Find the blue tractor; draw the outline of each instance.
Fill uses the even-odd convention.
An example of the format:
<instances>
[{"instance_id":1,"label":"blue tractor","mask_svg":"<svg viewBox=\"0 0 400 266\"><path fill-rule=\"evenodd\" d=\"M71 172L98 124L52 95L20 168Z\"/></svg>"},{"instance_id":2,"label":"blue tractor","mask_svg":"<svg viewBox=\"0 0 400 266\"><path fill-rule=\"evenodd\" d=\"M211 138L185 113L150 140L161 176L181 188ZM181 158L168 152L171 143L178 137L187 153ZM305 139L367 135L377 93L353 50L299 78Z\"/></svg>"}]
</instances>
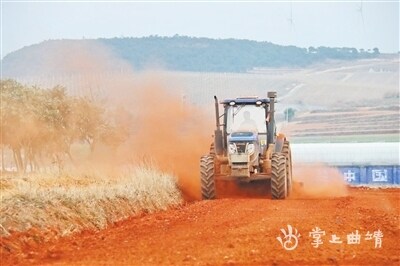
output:
<instances>
[{"instance_id":1,"label":"blue tractor","mask_svg":"<svg viewBox=\"0 0 400 266\"><path fill-rule=\"evenodd\" d=\"M220 181L237 183L239 186L254 183L263 190L267 190L273 199L286 199L292 190L292 166L290 144L283 134L276 135L276 126L274 117L276 96L276 92L268 92L268 98L248 97L224 100L219 103L217 97L214 96L215 104L216 126L214 133L214 140L211 145L209 154L201 157L200 161L201 191L203 199L215 199L224 193L215 185ZM223 113L220 117L219 104L223 105ZM270 185L258 185L261 184L270 183Z\"/></svg>"}]
</instances>

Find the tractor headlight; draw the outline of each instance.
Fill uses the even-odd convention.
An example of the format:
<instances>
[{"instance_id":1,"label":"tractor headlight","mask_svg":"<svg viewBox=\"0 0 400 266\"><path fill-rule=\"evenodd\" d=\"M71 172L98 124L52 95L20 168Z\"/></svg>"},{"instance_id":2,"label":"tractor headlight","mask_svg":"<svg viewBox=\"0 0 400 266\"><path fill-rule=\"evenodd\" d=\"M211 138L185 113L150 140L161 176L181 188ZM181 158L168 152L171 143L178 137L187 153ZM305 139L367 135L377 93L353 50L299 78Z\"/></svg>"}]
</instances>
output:
<instances>
[{"instance_id":1,"label":"tractor headlight","mask_svg":"<svg viewBox=\"0 0 400 266\"><path fill-rule=\"evenodd\" d=\"M230 143L232 144L229 144L229 149L228 147L229 153L230 154L235 154L237 151L236 145L234 143Z\"/></svg>"},{"instance_id":2,"label":"tractor headlight","mask_svg":"<svg viewBox=\"0 0 400 266\"><path fill-rule=\"evenodd\" d=\"M255 145L253 143L249 143L247 146L247 152L250 156L251 155L255 152Z\"/></svg>"}]
</instances>

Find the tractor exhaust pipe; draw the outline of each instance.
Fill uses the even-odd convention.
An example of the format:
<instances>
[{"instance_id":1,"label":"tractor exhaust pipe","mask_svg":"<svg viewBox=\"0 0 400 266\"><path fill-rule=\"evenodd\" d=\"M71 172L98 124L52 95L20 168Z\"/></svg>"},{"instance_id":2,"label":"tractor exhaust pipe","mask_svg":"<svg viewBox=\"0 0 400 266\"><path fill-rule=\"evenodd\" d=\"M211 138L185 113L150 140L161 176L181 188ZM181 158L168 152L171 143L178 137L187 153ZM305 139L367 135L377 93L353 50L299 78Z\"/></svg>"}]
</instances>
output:
<instances>
[{"instance_id":1,"label":"tractor exhaust pipe","mask_svg":"<svg viewBox=\"0 0 400 266\"><path fill-rule=\"evenodd\" d=\"M216 123L216 128L219 129L220 129L219 113L218 99L217 96L214 96L215 106Z\"/></svg>"},{"instance_id":2,"label":"tractor exhaust pipe","mask_svg":"<svg viewBox=\"0 0 400 266\"><path fill-rule=\"evenodd\" d=\"M275 110L275 100L277 96L277 93L275 92L268 92L268 98L270 99L269 110L268 132L267 139L267 145L271 144L275 142L275 133L276 135L275 128L275 120L274 116Z\"/></svg>"},{"instance_id":3,"label":"tractor exhaust pipe","mask_svg":"<svg viewBox=\"0 0 400 266\"><path fill-rule=\"evenodd\" d=\"M214 132L214 143L215 153L218 155L222 155L224 147L223 146L223 136L221 128L219 110L218 100L217 96L214 96L215 106L216 125L216 129Z\"/></svg>"}]
</instances>

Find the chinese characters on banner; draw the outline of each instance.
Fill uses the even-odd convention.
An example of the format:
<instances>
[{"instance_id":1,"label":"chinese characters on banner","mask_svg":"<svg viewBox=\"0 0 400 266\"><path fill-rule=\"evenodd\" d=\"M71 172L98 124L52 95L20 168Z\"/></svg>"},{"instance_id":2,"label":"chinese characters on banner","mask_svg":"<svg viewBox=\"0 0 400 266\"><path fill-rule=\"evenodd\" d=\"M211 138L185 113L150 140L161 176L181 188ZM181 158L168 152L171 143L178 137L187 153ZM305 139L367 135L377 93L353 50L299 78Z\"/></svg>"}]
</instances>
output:
<instances>
[{"instance_id":1,"label":"chinese characters on banner","mask_svg":"<svg viewBox=\"0 0 400 266\"><path fill-rule=\"evenodd\" d=\"M374 231L372 232L368 231L364 234L362 234L357 230L346 235L346 237L342 239L341 237L335 234L327 235L325 231L318 227L314 227L309 233L309 237L312 239L311 244L314 248L318 248L326 242L323 241L327 240L331 244L341 244L345 243L348 245L359 245L363 241L374 241L374 248L382 248L382 244L383 232L380 230ZM293 228L291 225L287 225L287 231L284 229L280 229L284 237L278 236L277 239L284 249L290 251L296 249L299 243L299 239L301 236L297 229Z\"/></svg>"},{"instance_id":2,"label":"chinese characters on banner","mask_svg":"<svg viewBox=\"0 0 400 266\"><path fill-rule=\"evenodd\" d=\"M392 184L396 183L396 179L392 176L397 172L393 169L395 168L380 166L372 167L348 166L339 167L343 176L344 181L350 184L375 184L379 183Z\"/></svg>"}]
</instances>

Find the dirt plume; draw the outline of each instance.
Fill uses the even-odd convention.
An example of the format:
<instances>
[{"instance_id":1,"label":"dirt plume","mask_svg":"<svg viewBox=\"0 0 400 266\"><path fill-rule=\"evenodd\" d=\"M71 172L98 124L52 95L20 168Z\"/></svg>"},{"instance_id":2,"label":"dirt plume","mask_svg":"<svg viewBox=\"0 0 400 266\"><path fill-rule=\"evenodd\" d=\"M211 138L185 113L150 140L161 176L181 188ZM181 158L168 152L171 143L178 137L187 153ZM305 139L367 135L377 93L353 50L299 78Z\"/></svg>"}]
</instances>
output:
<instances>
[{"instance_id":1,"label":"dirt plume","mask_svg":"<svg viewBox=\"0 0 400 266\"><path fill-rule=\"evenodd\" d=\"M187 200L195 199L199 199L200 195L199 170L199 162L200 156L207 153L211 142L212 124L202 111L190 105L183 104L179 96L173 91L167 91L155 76L151 81L138 90L133 92L131 110L134 116L132 128L132 136L125 146L125 150L122 154L131 157L133 161L152 161L163 171L171 172L177 176L179 185L184 195Z\"/></svg>"},{"instance_id":2,"label":"dirt plume","mask_svg":"<svg viewBox=\"0 0 400 266\"><path fill-rule=\"evenodd\" d=\"M169 77L167 72L149 70L137 73L122 60L103 47L96 47L98 50L78 49L82 56L64 66L68 71L79 70L84 83L77 83L87 93L104 101L112 109L121 108L128 112L128 118L121 121L123 130L130 129L130 137L117 150L110 150L103 146L103 150L99 147L94 157L94 163L98 162L104 167L104 162L111 164L150 164L160 170L174 174L178 179L178 184L181 189L186 200L200 199L199 164L200 156L207 153L211 142L212 126L211 116L206 115L203 111L183 101L181 91L185 89L180 87L179 82ZM114 62L119 71L110 70L110 62ZM100 52L101 56L93 56Z\"/></svg>"},{"instance_id":3,"label":"dirt plume","mask_svg":"<svg viewBox=\"0 0 400 266\"><path fill-rule=\"evenodd\" d=\"M118 148L113 150L99 144L92 156L91 165L96 164L99 168L110 167L114 169L124 165L150 164L163 172L170 173L177 177L179 186L185 200L193 200L200 199L200 175L199 162L201 155L207 154L212 140L212 116L199 108L183 101L178 86L169 80L167 75L154 72L135 74L131 72L125 75L119 74L111 80L109 75L102 84L109 89L113 88L111 93L106 98L109 109L122 109L125 117L119 116L119 125L121 129L130 131L129 136Z\"/></svg>"},{"instance_id":4,"label":"dirt plume","mask_svg":"<svg viewBox=\"0 0 400 266\"><path fill-rule=\"evenodd\" d=\"M303 198L322 198L339 197L343 197L348 195L348 188L342 174L336 169L322 164L297 164L293 166L293 181L294 181L292 194L290 197L294 199Z\"/></svg>"}]
</instances>

